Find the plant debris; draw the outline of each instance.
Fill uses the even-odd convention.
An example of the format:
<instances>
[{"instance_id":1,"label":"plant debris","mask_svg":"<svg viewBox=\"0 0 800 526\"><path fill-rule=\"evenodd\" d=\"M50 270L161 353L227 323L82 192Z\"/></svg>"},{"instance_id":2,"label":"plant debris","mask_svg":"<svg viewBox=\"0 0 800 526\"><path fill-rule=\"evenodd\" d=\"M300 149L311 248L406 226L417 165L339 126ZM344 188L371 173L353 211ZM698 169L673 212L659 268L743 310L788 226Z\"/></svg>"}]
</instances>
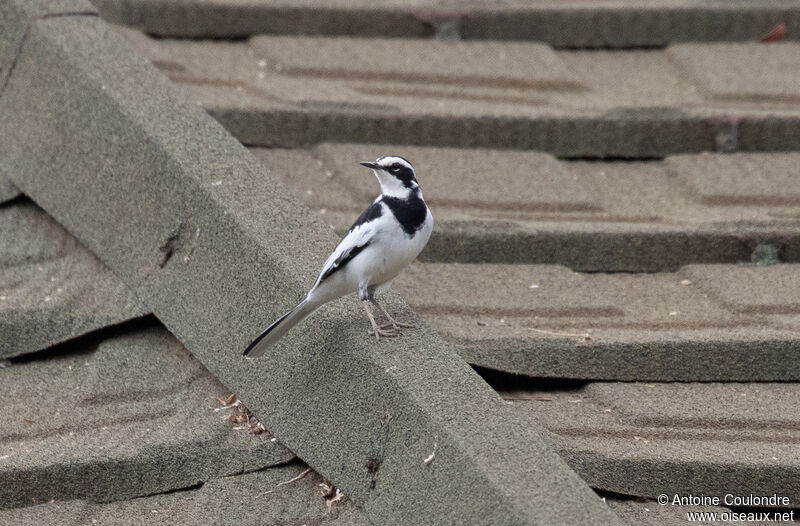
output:
<instances>
[{"instance_id":1,"label":"plant debris","mask_svg":"<svg viewBox=\"0 0 800 526\"><path fill-rule=\"evenodd\" d=\"M527 397L511 398L505 398L511 400L516 399L529 400L546 402L553 401L553 397L552 396L544 395L535 395Z\"/></svg>"},{"instance_id":2,"label":"plant debris","mask_svg":"<svg viewBox=\"0 0 800 526\"><path fill-rule=\"evenodd\" d=\"M522 400L530 400L544 402L549 402L554 400L553 396L539 393L533 393L523 390L516 390L504 392L502 398L507 401Z\"/></svg>"},{"instance_id":3,"label":"plant debris","mask_svg":"<svg viewBox=\"0 0 800 526\"><path fill-rule=\"evenodd\" d=\"M550 331L539 329L529 327L529 330L539 333L547 335L562 337L574 338L580 341L591 341L592 339L588 332L581 334L570 333Z\"/></svg>"},{"instance_id":4,"label":"plant debris","mask_svg":"<svg viewBox=\"0 0 800 526\"><path fill-rule=\"evenodd\" d=\"M768 31L768 32L759 37L759 42L775 42L783 40L785 38L787 31L787 27L785 23L779 23Z\"/></svg>"},{"instance_id":5,"label":"plant debris","mask_svg":"<svg viewBox=\"0 0 800 526\"><path fill-rule=\"evenodd\" d=\"M322 495L325 499L326 503L329 508L338 503L342 502L346 500L346 496L328 480L326 479L318 485L322 488Z\"/></svg>"},{"instance_id":6,"label":"plant debris","mask_svg":"<svg viewBox=\"0 0 800 526\"><path fill-rule=\"evenodd\" d=\"M245 407L234 393L225 398L217 398L224 406L213 410L216 412L228 409L233 411L226 419L233 424L239 424L232 429L237 430L245 430L257 435L265 432L266 430L262 423L256 419L252 412L246 406Z\"/></svg>"},{"instance_id":7,"label":"plant debris","mask_svg":"<svg viewBox=\"0 0 800 526\"><path fill-rule=\"evenodd\" d=\"M436 452L438 446L437 443L434 443L433 450L430 455L423 460L423 463L427 465L431 463L435 458Z\"/></svg>"}]
</instances>

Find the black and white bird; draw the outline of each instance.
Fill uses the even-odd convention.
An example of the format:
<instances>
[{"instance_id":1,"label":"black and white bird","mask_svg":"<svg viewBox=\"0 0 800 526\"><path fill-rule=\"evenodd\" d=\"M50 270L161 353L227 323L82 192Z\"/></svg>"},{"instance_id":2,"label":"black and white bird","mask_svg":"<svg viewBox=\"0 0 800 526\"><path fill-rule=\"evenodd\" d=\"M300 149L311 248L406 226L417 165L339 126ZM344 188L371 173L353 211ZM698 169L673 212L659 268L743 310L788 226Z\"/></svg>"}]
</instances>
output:
<instances>
[{"instance_id":1,"label":"black and white bird","mask_svg":"<svg viewBox=\"0 0 800 526\"><path fill-rule=\"evenodd\" d=\"M253 357L260 356L294 326L324 304L352 292L357 292L372 327L370 334L377 338L397 335L401 327L414 327L395 320L375 299L375 292L389 288L391 282L406 266L412 262L426 245L433 229L433 218L424 200L411 163L400 156L384 156L373 162L363 162L359 164L372 169L381 186L381 195L359 216L346 235L326 261L316 282L303 301L272 324L245 350L244 354ZM373 302L386 317L389 323L379 327L368 303Z\"/></svg>"}]
</instances>

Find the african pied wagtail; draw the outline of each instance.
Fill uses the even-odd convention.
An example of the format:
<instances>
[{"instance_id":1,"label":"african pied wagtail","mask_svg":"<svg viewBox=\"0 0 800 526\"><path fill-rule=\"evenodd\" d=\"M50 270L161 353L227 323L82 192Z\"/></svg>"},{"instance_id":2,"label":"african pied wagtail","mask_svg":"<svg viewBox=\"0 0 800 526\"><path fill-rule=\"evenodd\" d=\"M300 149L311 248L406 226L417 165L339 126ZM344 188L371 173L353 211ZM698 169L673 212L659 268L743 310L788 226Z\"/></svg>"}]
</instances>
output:
<instances>
[{"instance_id":1,"label":"african pied wagtail","mask_svg":"<svg viewBox=\"0 0 800 526\"><path fill-rule=\"evenodd\" d=\"M400 327L414 327L395 321L374 298L375 291L388 289L391 282L408 264L412 262L426 245L433 229L433 218L425 203L411 163L399 156L386 156L371 162L359 163L373 170L381 186L381 194L358 218L325 263L318 279L303 301L272 324L245 350L244 354L254 357L260 356L294 326L322 305L352 292L357 292L372 326L370 333L378 338L397 335ZM376 304L390 323L378 327L369 305L369 301Z\"/></svg>"}]
</instances>

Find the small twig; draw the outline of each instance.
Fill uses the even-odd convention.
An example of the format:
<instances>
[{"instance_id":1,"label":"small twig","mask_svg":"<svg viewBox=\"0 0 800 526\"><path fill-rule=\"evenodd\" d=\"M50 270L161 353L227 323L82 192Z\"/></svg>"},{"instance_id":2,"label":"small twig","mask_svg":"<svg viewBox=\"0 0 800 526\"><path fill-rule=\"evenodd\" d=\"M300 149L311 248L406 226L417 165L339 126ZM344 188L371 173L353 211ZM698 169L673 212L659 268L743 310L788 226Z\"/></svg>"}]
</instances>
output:
<instances>
[{"instance_id":1,"label":"small twig","mask_svg":"<svg viewBox=\"0 0 800 526\"><path fill-rule=\"evenodd\" d=\"M291 479L277 484L274 488L263 493L258 496L261 496L272 493L279 487L290 484L297 481L301 479L305 476L312 471L312 468L307 468L307 469L295 477Z\"/></svg>"},{"instance_id":2,"label":"small twig","mask_svg":"<svg viewBox=\"0 0 800 526\"><path fill-rule=\"evenodd\" d=\"M526 394L522 395L515 396L509 395L503 395L504 400L510 401L519 400L531 400L535 401L546 402L553 401L553 397L545 395L529 395Z\"/></svg>"},{"instance_id":3,"label":"small twig","mask_svg":"<svg viewBox=\"0 0 800 526\"><path fill-rule=\"evenodd\" d=\"M214 409L215 412L219 412L219 411L232 408L237 407L241 404L241 400L236 400L234 403L217 408Z\"/></svg>"},{"instance_id":4,"label":"small twig","mask_svg":"<svg viewBox=\"0 0 800 526\"><path fill-rule=\"evenodd\" d=\"M301 479L305 476L312 471L312 468L308 468L295 477L287 481L282 482L276 485L276 487L278 487L292 483L297 481Z\"/></svg>"},{"instance_id":5,"label":"small twig","mask_svg":"<svg viewBox=\"0 0 800 526\"><path fill-rule=\"evenodd\" d=\"M590 341L591 338L588 332L583 334L579 334L569 333L550 331L539 329L529 327L529 330L543 334L562 337L576 338L582 341Z\"/></svg>"},{"instance_id":6,"label":"small twig","mask_svg":"<svg viewBox=\"0 0 800 526\"><path fill-rule=\"evenodd\" d=\"M434 460L437 448L437 443L434 443L433 451L431 453L428 457L423 460L424 464L428 464Z\"/></svg>"}]
</instances>

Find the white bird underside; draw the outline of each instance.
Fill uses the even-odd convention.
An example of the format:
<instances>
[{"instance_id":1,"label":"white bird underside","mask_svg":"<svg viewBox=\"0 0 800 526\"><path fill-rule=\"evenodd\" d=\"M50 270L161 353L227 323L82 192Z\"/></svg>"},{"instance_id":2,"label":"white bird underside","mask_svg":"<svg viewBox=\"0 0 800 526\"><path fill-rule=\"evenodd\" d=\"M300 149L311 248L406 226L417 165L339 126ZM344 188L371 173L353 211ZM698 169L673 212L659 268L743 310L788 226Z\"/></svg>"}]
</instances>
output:
<instances>
[{"instance_id":1,"label":"white bird underside","mask_svg":"<svg viewBox=\"0 0 800 526\"><path fill-rule=\"evenodd\" d=\"M425 246L431 234L433 222L429 212L421 229L411 239L406 235L386 205L380 204L384 209L382 215L376 219L358 226L343 239L325 263L317 282L308 295L307 299L324 303L365 287L376 288L390 283L405 267L413 261ZM331 269L335 261L352 248L366 246L342 268L321 281L322 276Z\"/></svg>"}]
</instances>

